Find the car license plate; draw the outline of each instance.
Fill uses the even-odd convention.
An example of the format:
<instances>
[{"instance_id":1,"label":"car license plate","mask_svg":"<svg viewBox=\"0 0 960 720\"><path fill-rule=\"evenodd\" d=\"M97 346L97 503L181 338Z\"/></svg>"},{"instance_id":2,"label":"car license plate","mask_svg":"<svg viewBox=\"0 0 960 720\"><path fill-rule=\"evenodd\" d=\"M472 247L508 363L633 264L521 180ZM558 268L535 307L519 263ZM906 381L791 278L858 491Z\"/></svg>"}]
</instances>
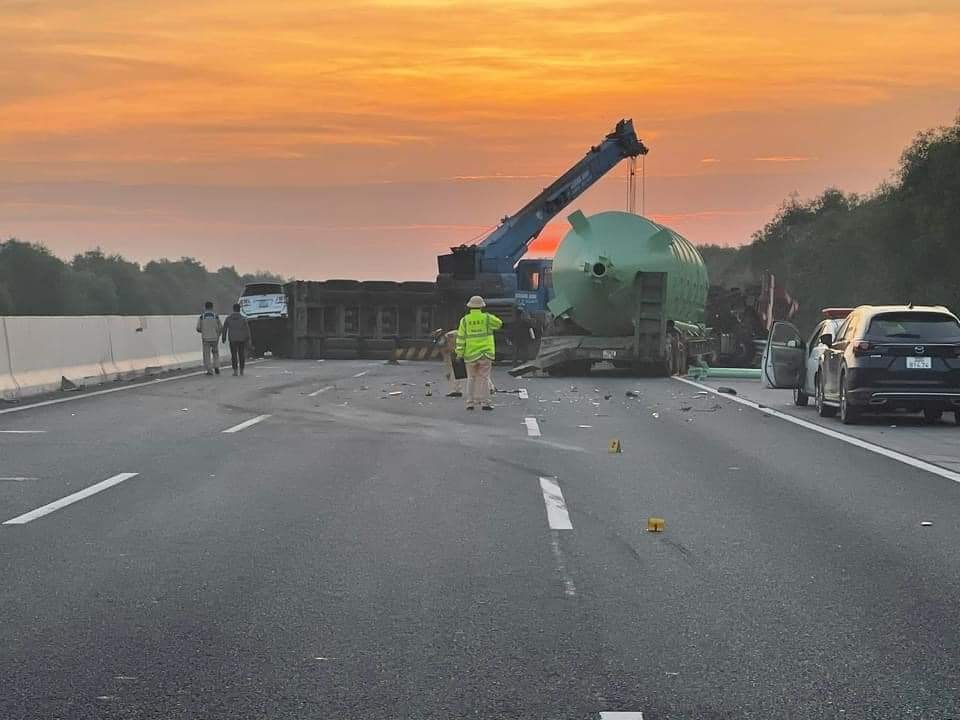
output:
<instances>
[{"instance_id":1,"label":"car license plate","mask_svg":"<svg viewBox=\"0 0 960 720\"><path fill-rule=\"evenodd\" d=\"M906 369L931 369L931 357L906 357Z\"/></svg>"},{"instance_id":2,"label":"car license plate","mask_svg":"<svg viewBox=\"0 0 960 720\"><path fill-rule=\"evenodd\" d=\"M615 359L617 355L617 350L602 350L602 359L606 360Z\"/></svg>"}]
</instances>

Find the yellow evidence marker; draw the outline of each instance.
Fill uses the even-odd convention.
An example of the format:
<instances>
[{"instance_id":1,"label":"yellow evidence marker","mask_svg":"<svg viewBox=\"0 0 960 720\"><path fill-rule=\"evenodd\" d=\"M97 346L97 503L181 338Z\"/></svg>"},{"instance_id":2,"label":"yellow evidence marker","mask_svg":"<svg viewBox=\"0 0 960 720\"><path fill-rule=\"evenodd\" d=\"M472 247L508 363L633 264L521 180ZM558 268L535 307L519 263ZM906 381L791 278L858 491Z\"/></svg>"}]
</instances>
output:
<instances>
[{"instance_id":1,"label":"yellow evidence marker","mask_svg":"<svg viewBox=\"0 0 960 720\"><path fill-rule=\"evenodd\" d=\"M609 443L608 450L611 453L622 453L621 443L619 439L611 439Z\"/></svg>"},{"instance_id":2,"label":"yellow evidence marker","mask_svg":"<svg viewBox=\"0 0 960 720\"><path fill-rule=\"evenodd\" d=\"M647 532L664 532L666 523L664 518L648 517L647 526Z\"/></svg>"}]
</instances>

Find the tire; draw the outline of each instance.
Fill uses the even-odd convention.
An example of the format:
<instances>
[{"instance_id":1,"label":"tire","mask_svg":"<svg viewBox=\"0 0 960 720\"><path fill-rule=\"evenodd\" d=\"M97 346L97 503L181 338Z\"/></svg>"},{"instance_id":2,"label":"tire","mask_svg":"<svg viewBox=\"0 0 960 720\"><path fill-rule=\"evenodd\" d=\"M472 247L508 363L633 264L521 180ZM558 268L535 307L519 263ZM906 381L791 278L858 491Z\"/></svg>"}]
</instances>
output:
<instances>
[{"instance_id":1,"label":"tire","mask_svg":"<svg viewBox=\"0 0 960 720\"><path fill-rule=\"evenodd\" d=\"M941 421L943 414L943 410L931 409L928 408L923 410L924 422L927 424L935 424ZM955 412L955 421L958 415Z\"/></svg>"},{"instance_id":2,"label":"tire","mask_svg":"<svg viewBox=\"0 0 960 720\"><path fill-rule=\"evenodd\" d=\"M960 410L956 411L954 411L954 419L955 425L960 426Z\"/></svg>"},{"instance_id":3,"label":"tire","mask_svg":"<svg viewBox=\"0 0 960 720\"><path fill-rule=\"evenodd\" d=\"M793 389L793 398L795 406L806 407L809 403L809 396L803 391L799 385Z\"/></svg>"},{"instance_id":4,"label":"tire","mask_svg":"<svg viewBox=\"0 0 960 720\"><path fill-rule=\"evenodd\" d=\"M837 412L837 408L825 404L824 399L824 393L822 379L818 372L816 379L816 405L819 417L829 418L834 417Z\"/></svg>"},{"instance_id":5,"label":"tire","mask_svg":"<svg viewBox=\"0 0 960 720\"><path fill-rule=\"evenodd\" d=\"M840 417L842 424L851 425L856 423L860 416L860 412L859 408L849 405L845 383L845 375L841 374L840 385Z\"/></svg>"}]
</instances>

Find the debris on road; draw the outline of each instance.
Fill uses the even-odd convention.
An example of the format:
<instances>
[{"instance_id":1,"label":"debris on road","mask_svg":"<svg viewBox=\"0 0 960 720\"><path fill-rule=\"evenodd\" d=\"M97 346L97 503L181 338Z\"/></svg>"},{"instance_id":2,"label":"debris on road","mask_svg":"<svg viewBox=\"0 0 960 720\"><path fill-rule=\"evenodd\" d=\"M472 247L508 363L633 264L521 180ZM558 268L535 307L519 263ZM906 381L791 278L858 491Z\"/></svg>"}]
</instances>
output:
<instances>
[{"instance_id":1,"label":"debris on road","mask_svg":"<svg viewBox=\"0 0 960 720\"><path fill-rule=\"evenodd\" d=\"M640 397L640 393L638 391L634 390L630 390L626 391L625 396L629 398L638 398Z\"/></svg>"},{"instance_id":2,"label":"debris on road","mask_svg":"<svg viewBox=\"0 0 960 720\"><path fill-rule=\"evenodd\" d=\"M720 386L717 388L717 392L727 394L734 395L738 395L737 391L733 388L725 386Z\"/></svg>"},{"instance_id":3,"label":"debris on road","mask_svg":"<svg viewBox=\"0 0 960 720\"><path fill-rule=\"evenodd\" d=\"M660 415L658 412L653 412L651 416L656 419L659 419Z\"/></svg>"},{"instance_id":4,"label":"debris on road","mask_svg":"<svg viewBox=\"0 0 960 720\"><path fill-rule=\"evenodd\" d=\"M928 527L933 525L934 524L930 521L921 521L920 525L924 527Z\"/></svg>"},{"instance_id":5,"label":"debris on road","mask_svg":"<svg viewBox=\"0 0 960 720\"><path fill-rule=\"evenodd\" d=\"M588 429L592 428L592 425L579 424L581 425L576 426L581 429Z\"/></svg>"}]
</instances>

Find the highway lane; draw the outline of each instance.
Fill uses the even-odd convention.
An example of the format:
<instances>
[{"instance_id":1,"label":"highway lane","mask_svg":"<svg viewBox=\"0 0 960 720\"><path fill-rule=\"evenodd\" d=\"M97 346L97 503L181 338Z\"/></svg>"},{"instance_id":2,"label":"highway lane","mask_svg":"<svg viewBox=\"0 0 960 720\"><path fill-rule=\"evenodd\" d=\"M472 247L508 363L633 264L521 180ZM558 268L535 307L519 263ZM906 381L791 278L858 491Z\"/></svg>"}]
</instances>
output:
<instances>
[{"instance_id":1,"label":"highway lane","mask_svg":"<svg viewBox=\"0 0 960 720\"><path fill-rule=\"evenodd\" d=\"M645 718L948 717L957 710L958 485L810 432L671 380L499 378L501 389L527 388L528 399L499 393L495 413L466 413L459 401L443 398L436 364L269 362L246 377L192 378L0 417L0 429L47 429L45 435L0 435L0 471L38 476L36 496L0 499L10 517L123 471L139 475L24 525L0 527L4 566L0 717L178 718L449 717L596 718L604 711L643 712ZM647 516L666 517L666 533L646 533ZM221 431L262 414L271 417L231 435ZM623 454L607 453L610 439L622 440ZM34 482L7 483L24 493ZM542 435L531 438L529 417Z\"/></svg>"}]
</instances>

